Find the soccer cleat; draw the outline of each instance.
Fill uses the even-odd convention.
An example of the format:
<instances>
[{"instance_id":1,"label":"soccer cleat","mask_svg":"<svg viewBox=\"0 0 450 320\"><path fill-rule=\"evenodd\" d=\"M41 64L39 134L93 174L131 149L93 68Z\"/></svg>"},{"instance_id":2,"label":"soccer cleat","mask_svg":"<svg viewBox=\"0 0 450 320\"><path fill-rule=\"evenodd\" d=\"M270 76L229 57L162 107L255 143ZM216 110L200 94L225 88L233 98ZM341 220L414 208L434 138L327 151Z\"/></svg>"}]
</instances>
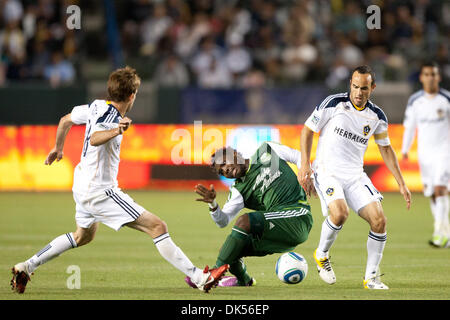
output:
<instances>
[{"instance_id":1,"label":"soccer cleat","mask_svg":"<svg viewBox=\"0 0 450 320\"><path fill-rule=\"evenodd\" d=\"M216 287L226 272L229 268L229 264L225 264L221 266L216 268L211 269L210 270L208 266L206 266L203 272L203 279L198 283L194 283L191 278L191 281L198 289L208 293L211 288Z\"/></svg>"},{"instance_id":2,"label":"soccer cleat","mask_svg":"<svg viewBox=\"0 0 450 320\"><path fill-rule=\"evenodd\" d=\"M450 242L447 236L435 235L430 241L429 239L429 243L432 247L439 248L447 248Z\"/></svg>"},{"instance_id":3,"label":"soccer cleat","mask_svg":"<svg viewBox=\"0 0 450 320\"><path fill-rule=\"evenodd\" d=\"M20 294L24 293L28 281L31 281L30 277L33 273L29 272L26 262L22 262L17 264L12 268L13 279L12 277L10 284L11 284L11 289L19 293Z\"/></svg>"},{"instance_id":4,"label":"soccer cleat","mask_svg":"<svg viewBox=\"0 0 450 320\"><path fill-rule=\"evenodd\" d=\"M331 266L331 263L328 257L322 258L321 259L317 258L317 248L314 253L314 259L317 265L318 272L321 279L330 285L335 283L336 279L335 274Z\"/></svg>"},{"instance_id":5,"label":"soccer cleat","mask_svg":"<svg viewBox=\"0 0 450 320\"><path fill-rule=\"evenodd\" d=\"M365 289L380 290L385 290L389 289L389 287L380 281L380 277L384 274L382 274L366 280L363 280L363 285Z\"/></svg>"},{"instance_id":6,"label":"soccer cleat","mask_svg":"<svg viewBox=\"0 0 450 320\"><path fill-rule=\"evenodd\" d=\"M224 287L243 286L247 287L251 286L255 286L256 284L256 280L253 278L251 278L249 282L247 284L243 285L239 284L239 283L236 277L232 276L227 276L225 277L219 281L218 286L219 287Z\"/></svg>"},{"instance_id":7,"label":"soccer cleat","mask_svg":"<svg viewBox=\"0 0 450 320\"><path fill-rule=\"evenodd\" d=\"M194 284L189 276L186 276L185 279L184 279L187 284L191 287L195 289L197 289L197 286Z\"/></svg>"},{"instance_id":8,"label":"soccer cleat","mask_svg":"<svg viewBox=\"0 0 450 320\"><path fill-rule=\"evenodd\" d=\"M225 276L218 282L217 287L228 287L241 286L238 282L237 278L233 276ZM185 278L185 282L191 287L197 289L197 287L188 276ZM252 278L249 283L244 286L255 286L257 281L253 278Z\"/></svg>"}]
</instances>

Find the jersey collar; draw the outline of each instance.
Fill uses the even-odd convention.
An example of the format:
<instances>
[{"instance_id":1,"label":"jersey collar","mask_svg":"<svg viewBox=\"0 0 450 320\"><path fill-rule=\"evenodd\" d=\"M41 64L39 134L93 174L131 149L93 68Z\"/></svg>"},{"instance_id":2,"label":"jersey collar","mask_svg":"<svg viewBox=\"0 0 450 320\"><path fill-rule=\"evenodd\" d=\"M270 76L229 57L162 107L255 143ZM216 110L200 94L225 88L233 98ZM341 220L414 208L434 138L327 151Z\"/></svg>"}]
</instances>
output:
<instances>
[{"instance_id":1,"label":"jersey collar","mask_svg":"<svg viewBox=\"0 0 450 320\"><path fill-rule=\"evenodd\" d=\"M350 98L349 100L354 108L358 111L362 111L367 107L368 101L363 107L359 107L354 104L353 103Z\"/></svg>"}]
</instances>

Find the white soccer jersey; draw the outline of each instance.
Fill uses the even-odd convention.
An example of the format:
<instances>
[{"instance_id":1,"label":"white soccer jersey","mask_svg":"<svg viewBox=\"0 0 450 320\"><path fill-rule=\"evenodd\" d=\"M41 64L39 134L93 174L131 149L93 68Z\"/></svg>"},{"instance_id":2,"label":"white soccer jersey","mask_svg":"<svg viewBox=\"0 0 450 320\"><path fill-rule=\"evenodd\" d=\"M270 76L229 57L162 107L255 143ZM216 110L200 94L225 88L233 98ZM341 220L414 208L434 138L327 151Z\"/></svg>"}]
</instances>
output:
<instances>
[{"instance_id":1,"label":"white soccer jersey","mask_svg":"<svg viewBox=\"0 0 450 320\"><path fill-rule=\"evenodd\" d=\"M119 167L119 158L121 142L123 136L119 135L105 143L99 146L91 146L90 141L91 135L97 131L102 131L117 128L119 122L122 118L118 110L111 104L104 100L95 100L89 105L83 105L74 107L71 113L71 119L74 124L86 124L85 136L81 156L81 162L75 167L74 178L73 191L79 193L88 193L118 186L117 176Z\"/></svg>"},{"instance_id":2,"label":"white soccer jersey","mask_svg":"<svg viewBox=\"0 0 450 320\"><path fill-rule=\"evenodd\" d=\"M363 160L368 144L369 138L374 134L375 142L380 145L385 146L390 144L388 136L388 124L387 117L381 109L369 100L365 106L360 109L353 105L347 92L329 96L319 105L315 109L305 123L305 125L315 132L320 132L319 140L316 154L316 158L313 164L313 169L326 174L343 177L355 176L360 175L363 171Z\"/></svg>"},{"instance_id":3,"label":"white soccer jersey","mask_svg":"<svg viewBox=\"0 0 450 320\"><path fill-rule=\"evenodd\" d=\"M431 95L422 90L415 93L409 98L405 113L404 124L404 132L402 149L402 153L408 153L414 139L416 128L418 133L418 151L419 161L423 163L435 162L440 159L449 162L450 152L450 92L441 88L438 94Z\"/></svg>"}]
</instances>

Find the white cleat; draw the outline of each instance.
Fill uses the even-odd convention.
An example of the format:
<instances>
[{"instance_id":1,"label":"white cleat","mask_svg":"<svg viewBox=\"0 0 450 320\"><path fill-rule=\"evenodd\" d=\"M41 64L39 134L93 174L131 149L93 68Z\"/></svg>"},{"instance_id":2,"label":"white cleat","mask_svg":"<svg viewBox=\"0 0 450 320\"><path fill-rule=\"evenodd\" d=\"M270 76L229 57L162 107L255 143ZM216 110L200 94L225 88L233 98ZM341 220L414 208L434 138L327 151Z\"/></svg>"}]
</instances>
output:
<instances>
[{"instance_id":1,"label":"white cleat","mask_svg":"<svg viewBox=\"0 0 450 320\"><path fill-rule=\"evenodd\" d=\"M317 265L317 268L320 278L327 283L331 285L331 284L335 284L336 280L335 274L331 266L331 265L330 261L328 257L318 259L317 254L317 248L314 253L314 259Z\"/></svg>"},{"instance_id":2,"label":"white cleat","mask_svg":"<svg viewBox=\"0 0 450 320\"><path fill-rule=\"evenodd\" d=\"M363 283L365 289L380 290L386 290L390 288L379 280L379 277L375 277L375 278L364 280Z\"/></svg>"},{"instance_id":3,"label":"white cleat","mask_svg":"<svg viewBox=\"0 0 450 320\"><path fill-rule=\"evenodd\" d=\"M383 283L381 282L380 277L384 275L382 274L380 274L380 270L377 270L376 276L374 277L363 281L363 285L365 289L380 290L385 290L389 289L389 287Z\"/></svg>"}]
</instances>

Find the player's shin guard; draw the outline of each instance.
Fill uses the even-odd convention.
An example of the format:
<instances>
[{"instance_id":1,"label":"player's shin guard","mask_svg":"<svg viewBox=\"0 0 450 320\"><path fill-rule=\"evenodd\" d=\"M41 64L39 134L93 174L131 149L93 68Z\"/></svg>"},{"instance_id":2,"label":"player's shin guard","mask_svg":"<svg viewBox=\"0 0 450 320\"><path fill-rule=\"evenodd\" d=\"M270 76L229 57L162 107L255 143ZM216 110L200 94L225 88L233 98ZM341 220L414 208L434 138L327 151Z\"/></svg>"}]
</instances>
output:
<instances>
[{"instance_id":1,"label":"player's shin guard","mask_svg":"<svg viewBox=\"0 0 450 320\"><path fill-rule=\"evenodd\" d=\"M168 233L165 233L153 239L155 245L162 257L179 270L189 277L195 282L198 282L202 276L203 272L199 269L194 266L193 264L180 248L175 245Z\"/></svg>"},{"instance_id":2,"label":"player's shin guard","mask_svg":"<svg viewBox=\"0 0 450 320\"><path fill-rule=\"evenodd\" d=\"M50 243L29 259L26 262L28 266L28 271L33 272L39 266L58 256L69 249L76 248L77 246L72 233L68 233L60 236L51 241Z\"/></svg>"},{"instance_id":3,"label":"player's shin guard","mask_svg":"<svg viewBox=\"0 0 450 320\"><path fill-rule=\"evenodd\" d=\"M383 254L384 249L386 242L387 237L387 233L376 233L370 230L367 242L367 249L368 255L366 268L365 279L366 280L376 277L377 273Z\"/></svg>"},{"instance_id":4,"label":"player's shin guard","mask_svg":"<svg viewBox=\"0 0 450 320\"><path fill-rule=\"evenodd\" d=\"M227 238L220 251L216 262L216 266L220 266L224 264L231 264L235 262L242 257L242 253L244 249L250 242L250 235L243 230L235 226L233 226L231 234Z\"/></svg>"},{"instance_id":5,"label":"player's shin guard","mask_svg":"<svg viewBox=\"0 0 450 320\"><path fill-rule=\"evenodd\" d=\"M342 228L342 226L337 226L331 222L330 218L328 216L324 221L322 225L321 235L320 238L319 245L317 249L317 257L320 258L324 258L333 244L336 239L339 232Z\"/></svg>"}]
</instances>

